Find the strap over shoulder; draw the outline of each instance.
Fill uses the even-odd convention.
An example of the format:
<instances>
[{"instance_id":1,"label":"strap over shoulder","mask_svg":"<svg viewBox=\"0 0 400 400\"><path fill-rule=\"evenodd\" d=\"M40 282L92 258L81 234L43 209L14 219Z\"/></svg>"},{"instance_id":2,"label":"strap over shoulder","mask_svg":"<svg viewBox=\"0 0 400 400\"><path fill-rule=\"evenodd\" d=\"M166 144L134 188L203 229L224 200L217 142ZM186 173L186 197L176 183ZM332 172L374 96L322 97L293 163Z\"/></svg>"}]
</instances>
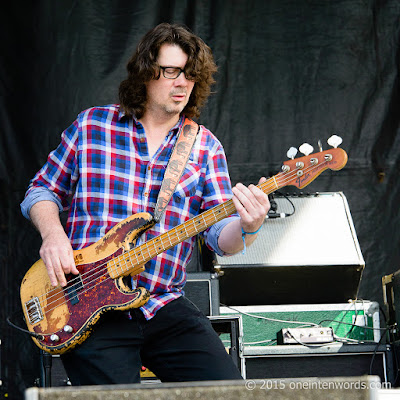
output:
<instances>
[{"instance_id":1,"label":"strap over shoulder","mask_svg":"<svg viewBox=\"0 0 400 400\"><path fill-rule=\"evenodd\" d=\"M185 118L184 122L180 130L173 150L165 172L164 177L158 198L154 213L154 219L156 222L160 221L162 215L173 194L178 183L183 174L183 172L187 163L199 129L199 125L188 118Z\"/></svg>"}]
</instances>

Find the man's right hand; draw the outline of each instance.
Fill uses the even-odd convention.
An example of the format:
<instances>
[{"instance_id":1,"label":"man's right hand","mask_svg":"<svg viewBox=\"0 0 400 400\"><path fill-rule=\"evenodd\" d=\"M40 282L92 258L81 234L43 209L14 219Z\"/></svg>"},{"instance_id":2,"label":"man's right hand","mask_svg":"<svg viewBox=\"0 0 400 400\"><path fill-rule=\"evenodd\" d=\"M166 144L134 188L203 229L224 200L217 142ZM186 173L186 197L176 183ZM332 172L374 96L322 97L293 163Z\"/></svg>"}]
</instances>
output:
<instances>
[{"instance_id":1,"label":"man's right hand","mask_svg":"<svg viewBox=\"0 0 400 400\"><path fill-rule=\"evenodd\" d=\"M70 273L75 274L79 274L74 261L72 246L68 237L65 232L60 220L58 207L53 201L39 201L32 206L29 215L32 222L36 227L40 233L42 238L42 245L39 252L42 259L46 266L50 281L53 286L61 285L65 287L67 283L65 275Z\"/></svg>"},{"instance_id":2,"label":"man's right hand","mask_svg":"<svg viewBox=\"0 0 400 400\"><path fill-rule=\"evenodd\" d=\"M67 283L65 274L79 274L74 261L73 252L69 239L62 228L50 232L45 236L43 236L43 241L39 253L46 266L50 281L53 287L59 284L65 287Z\"/></svg>"}]
</instances>

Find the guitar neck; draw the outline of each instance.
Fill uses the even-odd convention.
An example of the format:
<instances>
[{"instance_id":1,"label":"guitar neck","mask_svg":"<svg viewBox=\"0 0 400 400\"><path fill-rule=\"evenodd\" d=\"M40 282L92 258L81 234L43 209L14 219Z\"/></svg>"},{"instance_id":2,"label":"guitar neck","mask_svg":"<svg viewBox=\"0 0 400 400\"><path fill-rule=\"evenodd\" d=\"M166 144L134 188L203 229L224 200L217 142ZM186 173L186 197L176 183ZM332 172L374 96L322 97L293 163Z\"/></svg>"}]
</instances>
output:
<instances>
[{"instance_id":1,"label":"guitar neck","mask_svg":"<svg viewBox=\"0 0 400 400\"><path fill-rule=\"evenodd\" d=\"M236 209L231 199L208 210L178 226L121 255L117 257L116 266L118 270L123 275L130 272L135 265L142 265L149 261L166 250L203 231L217 222L234 213ZM343 168L347 161L347 155L345 151L339 148L333 148L296 159L290 160L284 163L282 172L278 173L257 186L265 193L269 194L285 186L292 185L301 189L310 183L326 169L337 170Z\"/></svg>"},{"instance_id":2,"label":"guitar neck","mask_svg":"<svg viewBox=\"0 0 400 400\"><path fill-rule=\"evenodd\" d=\"M236 209L231 199L208 210L168 231L125 253L119 256L117 262L122 275L127 272L132 268L132 263L138 265L144 264L163 252L167 250L205 230L217 222L235 213ZM271 193L279 188L276 177L280 174L270 178L265 182L257 186L267 194Z\"/></svg>"}]
</instances>

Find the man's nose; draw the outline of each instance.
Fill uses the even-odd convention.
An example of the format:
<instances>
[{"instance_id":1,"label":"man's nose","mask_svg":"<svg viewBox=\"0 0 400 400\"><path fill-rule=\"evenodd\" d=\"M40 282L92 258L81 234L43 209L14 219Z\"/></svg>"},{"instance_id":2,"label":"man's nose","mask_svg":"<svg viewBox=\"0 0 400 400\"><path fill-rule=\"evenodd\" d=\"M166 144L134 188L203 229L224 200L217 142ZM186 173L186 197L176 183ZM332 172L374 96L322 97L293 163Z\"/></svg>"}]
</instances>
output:
<instances>
[{"instance_id":1,"label":"man's nose","mask_svg":"<svg viewBox=\"0 0 400 400\"><path fill-rule=\"evenodd\" d=\"M179 76L176 78L174 82L176 86L185 86L188 82L188 81L184 73L185 72L181 72Z\"/></svg>"}]
</instances>

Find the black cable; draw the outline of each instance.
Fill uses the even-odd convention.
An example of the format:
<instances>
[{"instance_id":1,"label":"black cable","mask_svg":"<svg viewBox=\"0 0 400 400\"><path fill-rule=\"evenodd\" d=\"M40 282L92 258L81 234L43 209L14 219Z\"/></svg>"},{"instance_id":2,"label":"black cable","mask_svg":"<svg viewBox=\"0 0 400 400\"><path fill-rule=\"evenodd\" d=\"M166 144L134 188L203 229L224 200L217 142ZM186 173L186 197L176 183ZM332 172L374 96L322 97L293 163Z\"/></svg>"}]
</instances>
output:
<instances>
[{"instance_id":1,"label":"black cable","mask_svg":"<svg viewBox=\"0 0 400 400\"><path fill-rule=\"evenodd\" d=\"M275 192L275 194L285 198L291 205L293 209L294 210L290 213L281 213L277 211L278 207L278 206L274 198L274 194L273 193L269 194L270 203L271 207L266 217L267 218L273 219L278 218L284 218L292 216L295 212L296 211L295 207L293 203L288 197L287 195L279 192Z\"/></svg>"},{"instance_id":2,"label":"black cable","mask_svg":"<svg viewBox=\"0 0 400 400\"><path fill-rule=\"evenodd\" d=\"M375 357L382 340L388 330L388 328L386 328L386 332L382 335L379 341L375 347L372 358L370 363L369 374L370 375L372 375L372 368Z\"/></svg>"},{"instance_id":3,"label":"black cable","mask_svg":"<svg viewBox=\"0 0 400 400\"><path fill-rule=\"evenodd\" d=\"M287 194L277 191L275 193L283 197L291 204L292 208L293 209L291 213L286 213L285 216L288 217L292 216L296 212L296 208L293 202L292 202Z\"/></svg>"},{"instance_id":4,"label":"black cable","mask_svg":"<svg viewBox=\"0 0 400 400\"><path fill-rule=\"evenodd\" d=\"M9 325L14 328L24 333L28 334L33 337L39 340L43 340L44 338L44 336L20 327L11 322L10 317L7 317L6 320Z\"/></svg>"}]
</instances>

